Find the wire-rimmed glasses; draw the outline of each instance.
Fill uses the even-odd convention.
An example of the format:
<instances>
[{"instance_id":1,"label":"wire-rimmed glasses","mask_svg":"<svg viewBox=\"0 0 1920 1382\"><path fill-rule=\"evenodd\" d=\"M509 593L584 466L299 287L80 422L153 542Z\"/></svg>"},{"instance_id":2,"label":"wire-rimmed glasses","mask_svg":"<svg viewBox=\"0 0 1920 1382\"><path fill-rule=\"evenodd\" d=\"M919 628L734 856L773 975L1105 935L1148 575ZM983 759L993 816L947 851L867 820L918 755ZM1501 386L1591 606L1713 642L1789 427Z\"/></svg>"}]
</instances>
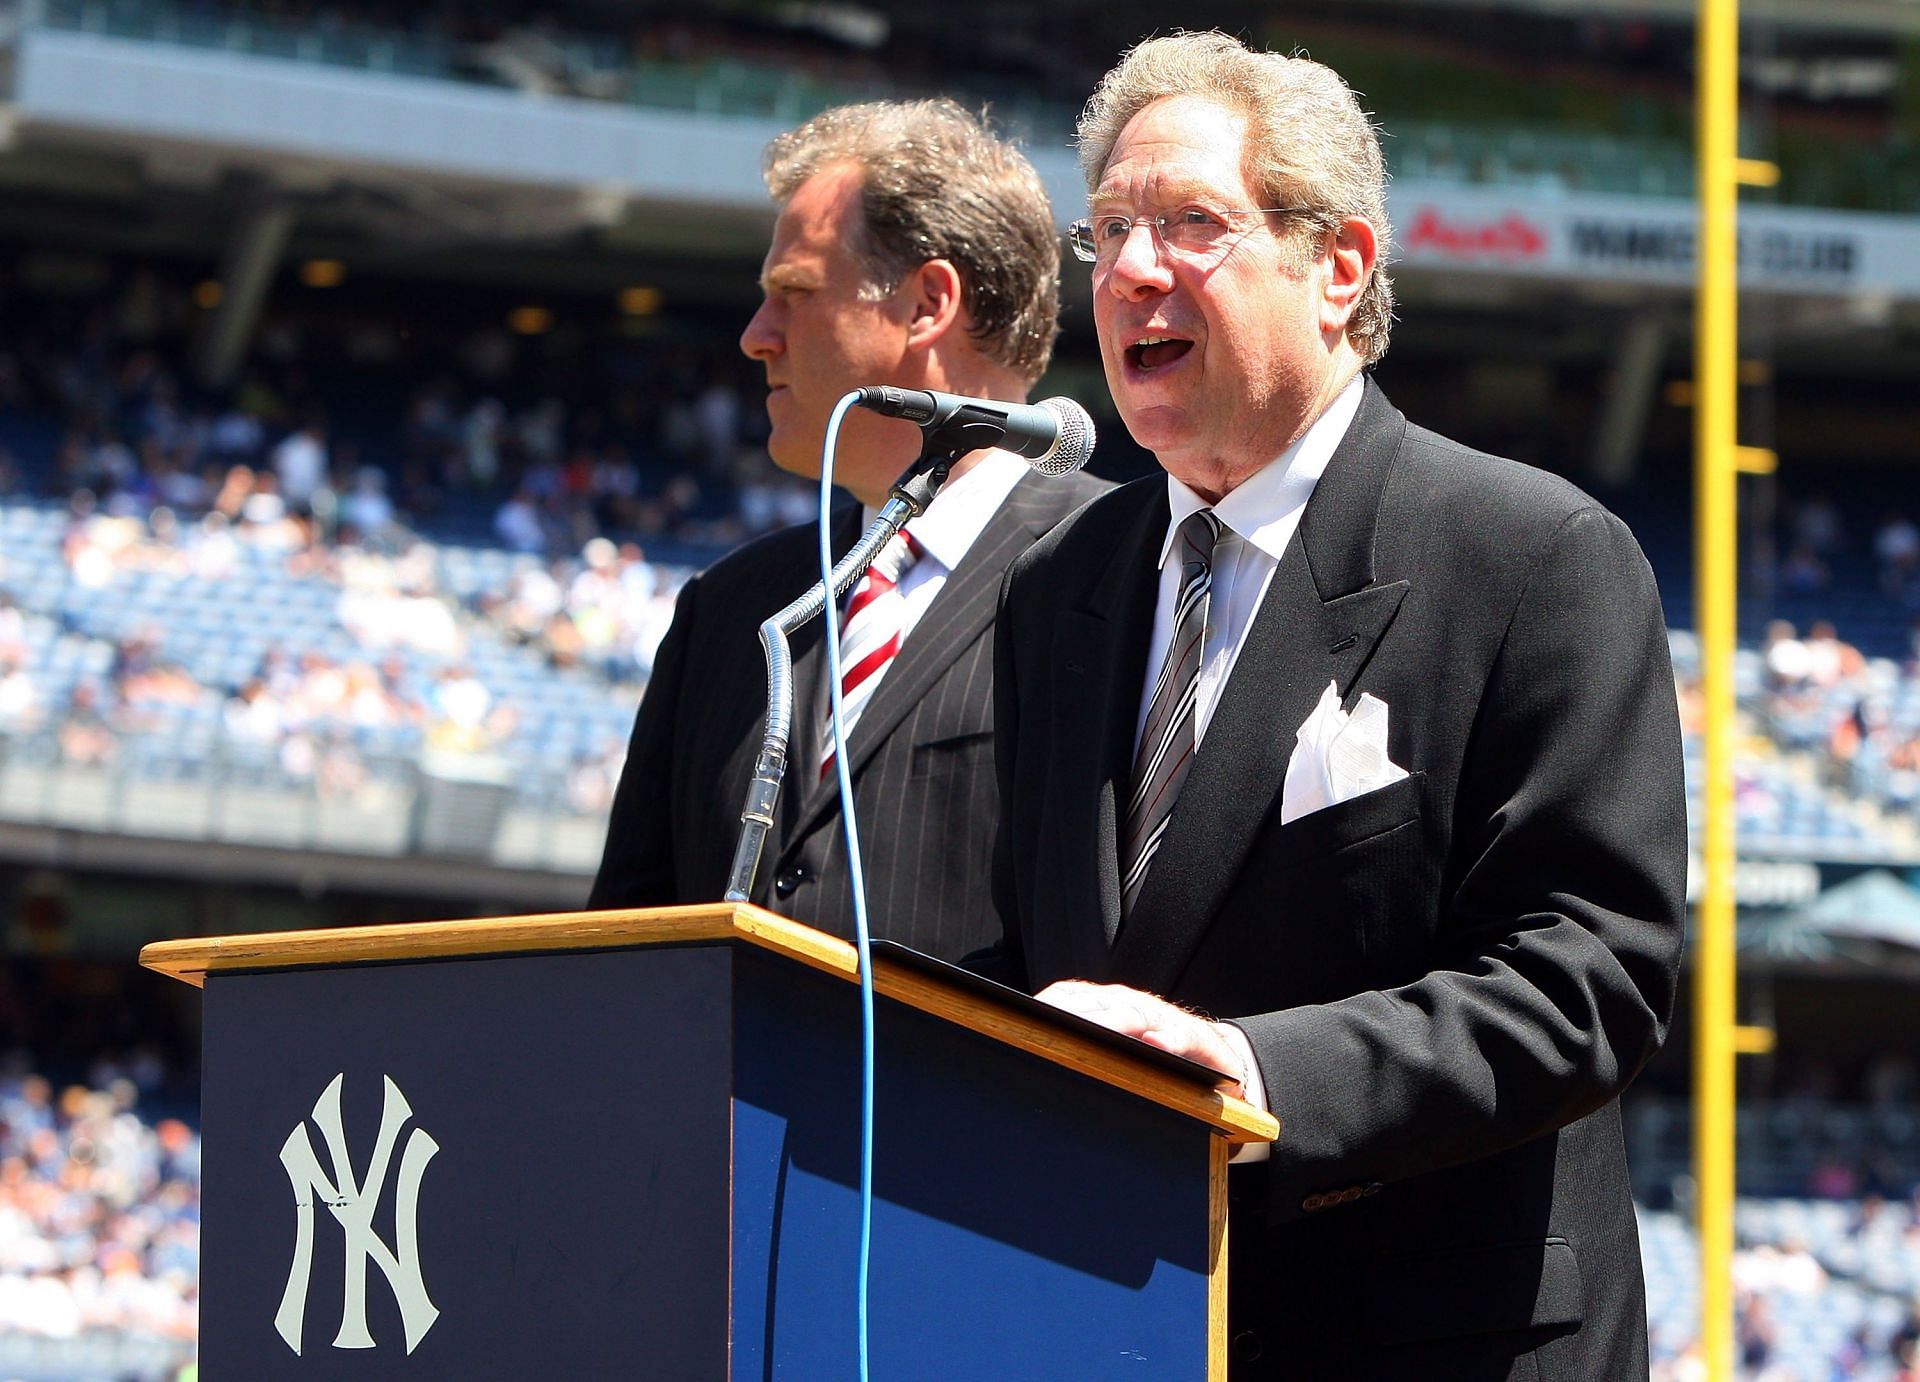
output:
<instances>
[{"instance_id":1,"label":"wire-rimmed glasses","mask_svg":"<svg viewBox=\"0 0 1920 1382\"><path fill-rule=\"evenodd\" d=\"M1137 224L1147 226L1167 250L1190 256L1202 256L1218 248L1225 239L1241 227L1244 218L1257 215L1315 216L1313 211L1296 207L1220 209L1194 204L1160 215L1130 216L1116 212L1102 213L1070 223L1067 237L1075 257L1090 264L1111 264Z\"/></svg>"}]
</instances>

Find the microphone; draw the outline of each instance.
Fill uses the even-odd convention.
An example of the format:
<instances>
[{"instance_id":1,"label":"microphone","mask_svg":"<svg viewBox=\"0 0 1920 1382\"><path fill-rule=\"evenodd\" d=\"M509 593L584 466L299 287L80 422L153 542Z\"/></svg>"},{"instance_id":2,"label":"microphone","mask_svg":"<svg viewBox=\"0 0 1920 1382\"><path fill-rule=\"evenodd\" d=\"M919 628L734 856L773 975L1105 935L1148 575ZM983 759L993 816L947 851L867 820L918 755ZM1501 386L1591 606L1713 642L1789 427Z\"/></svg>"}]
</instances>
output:
<instances>
[{"instance_id":1,"label":"microphone","mask_svg":"<svg viewBox=\"0 0 1920 1382\"><path fill-rule=\"evenodd\" d=\"M859 405L882 415L907 419L919 425L931 440L937 437L957 443L971 443L969 450L997 445L1028 460L1036 471L1049 476L1065 475L1084 467L1096 442L1093 422L1083 407L1067 397L1050 398L1034 404L998 402L931 391L904 389L888 386L868 386L857 390Z\"/></svg>"}]
</instances>

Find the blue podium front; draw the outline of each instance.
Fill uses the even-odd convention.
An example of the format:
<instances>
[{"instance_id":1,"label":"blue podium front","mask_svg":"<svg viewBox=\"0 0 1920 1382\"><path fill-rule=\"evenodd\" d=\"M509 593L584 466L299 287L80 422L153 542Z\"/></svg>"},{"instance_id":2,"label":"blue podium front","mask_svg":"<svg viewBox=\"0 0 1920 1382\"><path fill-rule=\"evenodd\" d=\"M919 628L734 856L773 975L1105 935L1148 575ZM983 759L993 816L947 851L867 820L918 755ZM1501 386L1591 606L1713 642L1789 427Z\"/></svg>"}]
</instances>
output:
<instances>
[{"instance_id":1,"label":"blue podium front","mask_svg":"<svg viewBox=\"0 0 1920 1382\"><path fill-rule=\"evenodd\" d=\"M858 1219L858 1004L847 946L750 908L727 906L166 942L142 953L149 966L204 984L202 1374L209 1379L840 1379L855 1376ZM923 968L877 963L875 1196L870 1324L872 1376L884 1379L1195 1379L1224 1376L1224 1168L1227 1142L1270 1134L1270 1121L1175 1070Z\"/></svg>"}]
</instances>

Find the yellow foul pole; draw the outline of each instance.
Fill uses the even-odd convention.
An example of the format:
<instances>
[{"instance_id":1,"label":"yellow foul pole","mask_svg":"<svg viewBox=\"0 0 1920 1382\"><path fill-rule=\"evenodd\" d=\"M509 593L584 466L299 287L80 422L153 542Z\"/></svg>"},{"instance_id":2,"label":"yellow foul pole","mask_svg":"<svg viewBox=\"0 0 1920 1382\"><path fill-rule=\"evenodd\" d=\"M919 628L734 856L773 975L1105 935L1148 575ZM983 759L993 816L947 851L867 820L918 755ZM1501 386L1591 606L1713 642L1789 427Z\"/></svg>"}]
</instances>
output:
<instances>
[{"instance_id":1,"label":"yellow foul pole","mask_svg":"<svg viewBox=\"0 0 1920 1382\"><path fill-rule=\"evenodd\" d=\"M1697 613L1705 711L1705 801L1704 876L1694 948L1695 1162L1701 1267L1701 1338L1709 1382L1730 1382L1734 1375L1733 1307L1730 1270L1733 1242L1735 1052L1735 955L1733 775L1734 659L1736 631L1737 307L1738 0L1698 0L1697 163L1699 210L1695 388Z\"/></svg>"}]
</instances>

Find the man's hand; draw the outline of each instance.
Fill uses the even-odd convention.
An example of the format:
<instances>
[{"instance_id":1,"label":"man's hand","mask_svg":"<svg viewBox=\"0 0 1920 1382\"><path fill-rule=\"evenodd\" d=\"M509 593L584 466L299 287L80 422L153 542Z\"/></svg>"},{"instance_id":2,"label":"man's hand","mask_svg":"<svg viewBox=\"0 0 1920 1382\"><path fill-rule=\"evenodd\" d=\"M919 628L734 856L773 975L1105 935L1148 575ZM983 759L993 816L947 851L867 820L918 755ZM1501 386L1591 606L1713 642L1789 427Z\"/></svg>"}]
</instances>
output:
<instances>
[{"instance_id":1,"label":"man's hand","mask_svg":"<svg viewBox=\"0 0 1920 1382\"><path fill-rule=\"evenodd\" d=\"M1240 1053L1217 1024L1147 992L1120 985L1071 980L1052 983L1036 996L1042 1001L1221 1072L1237 1093L1242 1070Z\"/></svg>"}]
</instances>

